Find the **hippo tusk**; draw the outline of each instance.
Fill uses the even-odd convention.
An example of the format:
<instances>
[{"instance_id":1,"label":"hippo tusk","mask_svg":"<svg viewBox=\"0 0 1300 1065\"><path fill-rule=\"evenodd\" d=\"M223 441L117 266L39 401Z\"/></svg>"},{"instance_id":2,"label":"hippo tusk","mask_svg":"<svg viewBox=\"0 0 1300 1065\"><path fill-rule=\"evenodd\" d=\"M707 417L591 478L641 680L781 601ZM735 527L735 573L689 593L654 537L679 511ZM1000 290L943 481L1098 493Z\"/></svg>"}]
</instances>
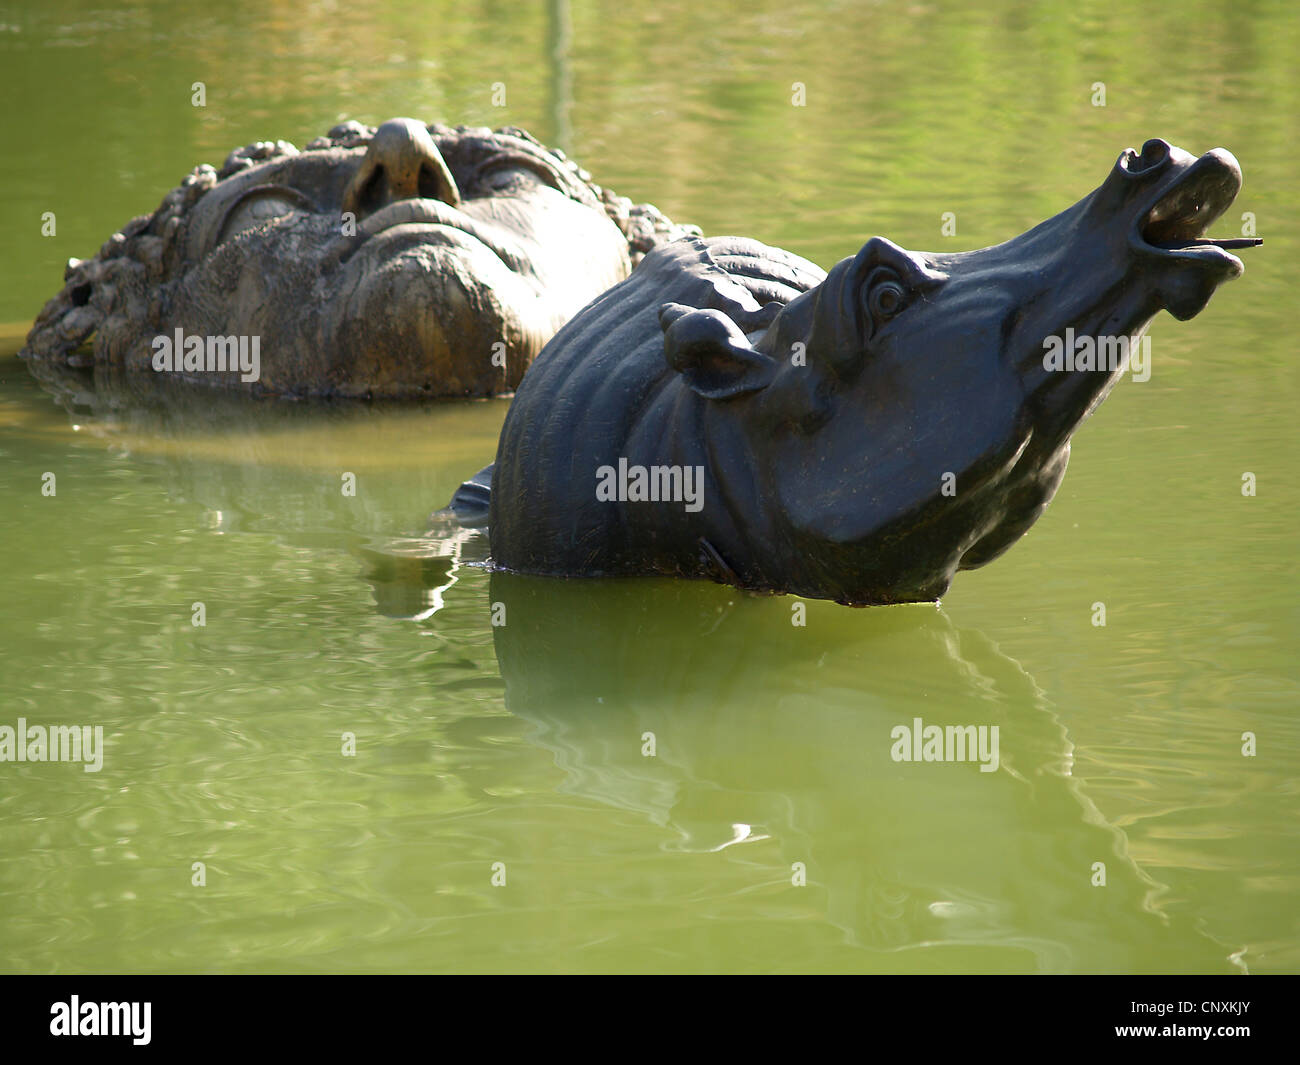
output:
<instances>
[{"instance_id":1,"label":"hippo tusk","mask_svg":"<svg viewBox=\"0 0 1300 1065\"><path fill-rule=\"evenodd\" d=\"M1156 243L1151 246L1164 250L1172 250L1198 246L1213 246L1226 250L1236 250L1263 245L1263 238L1239 238L1221 239L1197 238L1192 240Z\"/></svg>"}]
</instances>

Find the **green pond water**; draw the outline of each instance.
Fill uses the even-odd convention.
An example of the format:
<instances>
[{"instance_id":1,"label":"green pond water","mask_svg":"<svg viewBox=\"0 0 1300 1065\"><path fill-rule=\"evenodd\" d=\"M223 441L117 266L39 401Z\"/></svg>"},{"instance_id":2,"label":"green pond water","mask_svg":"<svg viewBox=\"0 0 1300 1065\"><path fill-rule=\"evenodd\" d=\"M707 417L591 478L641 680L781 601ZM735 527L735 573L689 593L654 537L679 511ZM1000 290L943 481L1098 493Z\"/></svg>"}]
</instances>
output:
<instances>
[{"instance_id":1,"label":"green pond water","mask_svg":"<svg viewBox=\"0 0 1300 1065\"><path fill-rule=\"evenodd\" d=\"M1300 726L1297 722L1297 357L1293 290L1300 174L1300 21L1289 2L903 4L614 2L98 4L54 0L0 6L0 565L0 723L102 725L104 766L0 762L0 971L489 971L1300 972ZM1025 540L988 568L960 575L943 604L857 610L812 601L796 627L791 599L669 581L559 582L487 573L475 541L442 544L443 562L404 559L400 547L493 452L507 400L398 409L184 406L146 412L90 394L54 402L13 355L69 256L87 256L132 215L151 210L191 167L258 138L305 142L341 119L406 116L525 128L570 150L601 182L713 233L742 232L830 265L877 232L914 249L976 248L1017 234L1098 186L1122 149L1157 135L1196 153L1224 144L1241 159L1247 184L1212 235L1237 236L1249 211L1266 242L1194 322L1155 321L1151 380L1124 380L1079 434L1061 494ZM999 766L892 761L892 728L924 724L999 726ZM207 107L190 105L193 82L207 84Z\"/></svg>"}]
</instances>

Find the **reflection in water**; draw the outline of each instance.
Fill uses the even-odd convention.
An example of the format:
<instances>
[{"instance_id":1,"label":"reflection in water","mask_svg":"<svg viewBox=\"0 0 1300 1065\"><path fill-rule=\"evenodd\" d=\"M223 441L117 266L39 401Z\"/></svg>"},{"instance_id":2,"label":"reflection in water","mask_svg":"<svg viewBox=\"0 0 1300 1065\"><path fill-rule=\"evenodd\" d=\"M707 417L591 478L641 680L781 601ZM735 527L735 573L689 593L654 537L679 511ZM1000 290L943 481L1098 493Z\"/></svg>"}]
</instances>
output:
<instances>
[{"instance_id":1,"label":"reflection in water","mask_svg":"<svg viewBox=\"0 0 1300 1065\"><path fill-rule=\"evenodd\" d=\"M172 500L199 503L204 509L203 524L211 533L264 532L294 547L349 551L361 560L379 613L397 619L426 620L440 609L462 563L484 561L488 544L483 533L436 519L420 537L391 536L411 524L411 515L427 511L427 500L447 494L418 470L408 491L375 491L372 482L345 492L342 480L385 451L371 431L391 429L393 410L422 421L421 430L429 434L440 416L454 418L472 404L442 402L421 408L408 404L392 408L350 400L324 402L256 401L98 366L92 371L32 363L40 385L80 430L156 464ZM490 453L486 444L475 455Z\"/></svg>"},{"instance_id":2,"label":"reflection in water","mask_svg":"<svg viewBox=\"0 0 1300 1065\"><path fill-rule=\"evenodd\" d=\"M492 574L486 601L468 605L483 620L499 602L506 624L492 628L508 708L564 774L558 788L581 803L590 800L656 827L660 847L684 859L711 854L744 870L753 897L727 900L771 917L829 925L839 946L885 970L907 965L899 954L914 951L919 968L974 967L1060 971L1227 970L1234 945L1218 943L1160 910L1162 888L1128 858L1125 834L1104 819L1071 776L1072 742L1031 677L977 629L955 627L943 612L927 606L855 610L809 601L805 626L791 624L794 599L754 597L702 583L565 581ZM226 403L203 394L141 395L104 380L46 385L82 428L154 466L171 496L207 507L213 532L257 532L310 552L346 550L360 559L380 615L425 622L451 602L483 596L483 581L459 582L462 566L484 561L483 535L438 522L421 537L402 537L489 453L489 442L469 440L465 457L443 455L444 481L418 470L381 490L370 476L355 499L340 494L338 474L389 448L375 438L387 423L360 406ZM999 726L1000 772L981 773L977 764L898 764L890 759L891 729L919 717L928 725ZM418 432L430 434L464 407L440 405L419 414ZM808 888L790 886L795 862L806 866ZM1106 887L1092 886L1097 862L1105 863Z\"/></svg>"},{"instance_id":3,"label":"reflection in water","mask_svg":"<svg viewBox=\"0 0 1300 1065\"><path fill-rule=\"evenodd\" d=\"M357 553L369 564L364 577L371 585L378 613L391 618L418 621L426 620L445 606L444 594L457 582L456 572L464 562L483 562L487 554L487 538L482 532L472 529L446 529L441 536L432 532L419 538L385 538L357 545Z\"/></svg>"},{"instance_id":4,"label":"reflection in water","mask_svg":"<svg viewBox=\"0 0 1300 1065\"><path fill-rule=\"evenodd\" d=\"M569 54L572 41L572 23L569 0L548 0L548 17L547 54L550 86L550 108L552 124L552 144L566 152L572 150L572 128L570 120L572 101L572 77Z\"/></svg>"},{"instance_id":5,"label":"reflection in water","mask_svg":"<svg viewBox=\"0 0 1300 1065\"><path fill-rule=\"evenodd\" d=\"M878 951L975 943L1008 951L1007 967L1059 970L1228 969L1228 949L1162 916L1154 904L1158 886L1127 858L1124 834L1106 823L1070 777L1072 744L1030 676L981 633L954 627L942 611L927 606L857 610L807 602L807 626L792 625L792 599L752 597L718 586L652 581L562 581L494 573L489 598L504 605L506 624L494 630L509 711L535 724L534 739L551 751L565 775L564 791L642 814L671 833L670 848L690 853L745 848L770 837L777 849L751 859L763 865L762 882L774 892L788 884L794 862L806 863L808 881L846 944ZM916 717L934 725L998 725L1001 738L1001 771L981 774L977 764L899 764L890 759L890 729ZM1106 887L1092 886L1096 862L1105 863Z\"/></svg>"}]
</instances>

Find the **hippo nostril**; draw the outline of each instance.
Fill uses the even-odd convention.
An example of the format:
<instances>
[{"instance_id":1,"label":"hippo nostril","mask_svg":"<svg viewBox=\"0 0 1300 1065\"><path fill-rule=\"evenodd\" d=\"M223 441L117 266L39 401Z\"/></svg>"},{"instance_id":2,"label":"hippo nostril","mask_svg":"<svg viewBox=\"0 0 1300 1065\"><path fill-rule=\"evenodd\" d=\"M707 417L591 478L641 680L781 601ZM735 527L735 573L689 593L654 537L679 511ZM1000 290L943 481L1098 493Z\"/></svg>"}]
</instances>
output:
<instances>
[{"instance_id":1,"label":"hippo nostril","mask_svg":"<svg viewBox=\"0 0 1300 1065\"><path fill-rule=\"evenodd\" d=\"M344 195L342 208L344 212L352 212L358 220L395 201L416 198L438 199L454 207L460 206L461 198L455 180L426 126L413 119L393 119L378 127L363 158Z\"/></svg>"},{"instance_id":2,"label":"hippo nostril","mask_svg":"<svg viewBox=\"0 0 1300 1065\"><path fill-rule=\"evenodd\" d=\"M1117 165L1120 170L1129 177L1148 177L1163 167L1170 160L1173 149L1169 143L1159 138L1152 138L1144 143L1140 152L1128 149L1122 154Z\"/></svg>"},{"instance_id":3,"label":"hippo nostril","mask_svg":"<svg viewBox=\"0 0 1300 1065\"><path fill-rule=\"evenodd\" d=\"M1148 140L1144 143L1139 157L1140 169L1145 170L1163 163L1169 157L1171 150L1171 145L1162 139L1154 138Z\"/></svg>"}]
</instances>

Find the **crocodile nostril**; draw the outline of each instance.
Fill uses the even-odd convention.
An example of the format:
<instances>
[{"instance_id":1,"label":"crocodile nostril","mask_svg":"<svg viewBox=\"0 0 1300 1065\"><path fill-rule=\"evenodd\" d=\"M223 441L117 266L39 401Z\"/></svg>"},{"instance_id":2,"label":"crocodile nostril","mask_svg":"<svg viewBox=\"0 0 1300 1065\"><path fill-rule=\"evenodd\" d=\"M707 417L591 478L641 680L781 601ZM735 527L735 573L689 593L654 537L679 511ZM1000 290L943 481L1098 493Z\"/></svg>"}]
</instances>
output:
<instances>
[{"instance_id":1,"label":"crocodile nostril","mask_svg":"<svg viewBox=\"0 0 1300 1065\"><path fill-rule=\"evenodd\" d=\"M414 198L438 199L452 206L459 206L461 198L453 176L426 127L414 119L393 119L378 127L363 158L344 195L342 209L360 219L395 201Z\"/></svg>"},{"instance_id":2,"label":"crocodile nostril","mask_svg":"<svg viewBox=\"0 0 1300 1065\"><path fill-rule=\"evenodd\" d=\"M420 168L417 181L416 196L442 200L452 206L459 206L460 197L453 179L443 163L441 168L426 161Z\"/></svg>"}]
</instances>

